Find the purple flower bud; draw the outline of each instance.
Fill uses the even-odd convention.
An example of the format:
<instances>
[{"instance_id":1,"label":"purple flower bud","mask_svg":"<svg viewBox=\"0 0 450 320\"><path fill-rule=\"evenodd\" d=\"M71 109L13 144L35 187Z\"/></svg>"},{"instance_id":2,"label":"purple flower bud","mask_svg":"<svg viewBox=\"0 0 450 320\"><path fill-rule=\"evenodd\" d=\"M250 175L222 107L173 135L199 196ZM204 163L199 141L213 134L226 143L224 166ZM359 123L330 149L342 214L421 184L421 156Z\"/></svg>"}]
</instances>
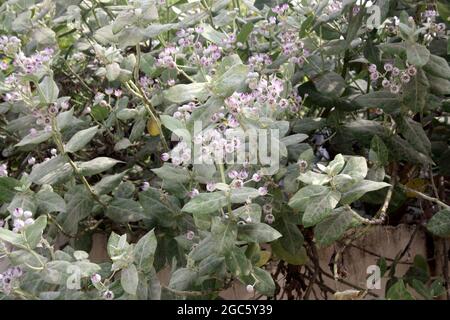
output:
<instances>
[{"instance_id":1,"label":"purple flower bud","mask_svg":"<svg viewBox=\"0 0 450 320\"><path fill-rule=\"evenodd\" d=\"M195 238L195 233L192 231L188 231L186 234L186 239L190 241L193 240L194 236Z\"/></svg>"},{"instance_id":2,"label":"purple flower bud","mask_svg":"<svg viewBox=\"0 0 450 320\"><path fill-rule=\"evenodd\" d=\"M371 64L368 69L370 73L378 72L377 71L377 66L375 64Z\"/></svg>"},{"instance_id":3,"label":"purple flower bud","mask_svg":"<svg viewBox=\"0 0 450 320\"><path fill-rule=\"evenodd\" d=\"M267 187L263 186L265 187L262 187L258 188L258 192L260 196L264 196L267 195L268 191Z\"/></svg>"},{"instance_id":4,"label":"purple flower bud","mask_svg":"<svg viewBox=\"0 0 450 320\"><path fill-rule=\"evenodd\" d=\"M415 76L417 72L417 68L416 70L415 66L409 66L407 70L408 74L411 76Z\"/></svg>"},{"instance_id":5,"label":"purple flower bud","mask_svg":"<svg viewBox=\"0 0 450 320\"><path fill-rule=\"evenodd\" d=\"M106 300L113 300L114 298L114 293L112 291L108 290L103 293L103 298Z\"/></svg>"},{"instance_id":6,"label":"purple flower bud","mask_svg":"<svg viewBox=\"0 0 450 320\"><path fill-rule=\"evenodd\" d=\"M31 225L35 222L33 218L29 218L25 220L24 223L26 225Z\"/></svg>"},{"instance_id":7,"label":"purple flower bud","mask_svg":"<svg viewBox=\"0 0 450 320\"><path fill-rule=\"evenodd\" d=\"M228 172L228 177L232 179L234 179L238 177L238 172L236 170L232 170Z\"/></svg>"},{"instance_id":8,"label":"purple flower bud","mask_svg":"<svg viewBox=\"0 0 450 320\"><path fill-rule=\"evenodd\" d=\"M384 66L384 70L388 72L392 71L393 69L393 65L390 63L386 63Z\"/></svg>"},{"instance_id":9,"label":"purple flower bud","mask_svg":"<svg viewBox=\"0 0 450 320\"><path fill-rule=\"evenodd\" d=\"M15 208L13 212L13 216L16 218L20 218L22 217L24 212L22 208Z\"/></svg>"},{"instance_id":10,"label":"purple flower bud","mask_svg":"<svg viewBox=\"0 0 450 320\"><path fill-rule=\"evenodd\" d=\"M198 189L194 188L189 192L188 193L188 197L193 198L199 194L199 193Z\"/></svg>"},{"instance_id":11,"label":"purple flower bud","mask_svg":"<svg viewBox=\"0 0 450 320\"><path fill-rule=\"evenodd\" d=\"M262 177L260 174L256 173L255 172L252 176L252 180L256 182L257 182L261 181Z\"/></svg>"},{"instance_id":12,"label":"purple flower bud","mask_svg":"<svg viewBox=\"0 0 450 320\"><path fill-rule=\"evenodd\" d=\"M207 191L211 192L215 190L216 188L216 186L214 182L210 182L208 183L207 183L206 187Z\"/></svg>"},{"instance_id":13,"label":"purple flower bud","mask_svg":"<svg viewBox=\"0 0 450 320\"><path fill-rule=\"evenodd\" d=\"M145 191L149 189L150 188L150 184L146 181L144 181L141 187L142 191Z\"/></svg>"},{"instance_id":14,"label":"purple flower bud","mask_svg":"<svg viewBox=\"0 0 450 320\"><path fill-rule=\"evenodd\" d=\"M170 155L168 153L165 153L161 154L161 160L165 162L166 162L170 159Z\"/></svg>"},{"instance_id":15,"label":"purple flower bud","mask_svg":"<svg viewBox=\"0 0 450 320\"><path fill-rule=\"evenodd\" d=\"M32 217L32 215L33 215L31 211L29 211L27 210L23 212L23 217L27 219Z\"/></svg>"},{"instance_id":16,"label":"purple flower bud","mask_svg":"<svg viewBox=\"0 0 450 320\"><path fill-rule=\"evenodd\" d=\"M265 220L268 224L272 224L275 220L275 218L273 214L268 214L265 216Z\"/></svg>"},{"instance_id":17,"label":"purple flower bud","mask_svg":"<svg viewBox=\"0 0 450 320\"><path fill-rule=\"evenodd\" d=\"M401 88L397 85L393 84L390 86L390 91L395 94L399 93L400 89Z\"/></svg>"},{"instance_id":18,"label":"purple flower bud","mask_svg":"<svg viewBox=\"0 0 450 320\"><path fill-rule=\"evenodd\" d=\"M91 282L95 284L99 283L101 280L101 274L100 276L97 272L95 275L94 273L91 277Z\"/></svg>"}]
</instances>

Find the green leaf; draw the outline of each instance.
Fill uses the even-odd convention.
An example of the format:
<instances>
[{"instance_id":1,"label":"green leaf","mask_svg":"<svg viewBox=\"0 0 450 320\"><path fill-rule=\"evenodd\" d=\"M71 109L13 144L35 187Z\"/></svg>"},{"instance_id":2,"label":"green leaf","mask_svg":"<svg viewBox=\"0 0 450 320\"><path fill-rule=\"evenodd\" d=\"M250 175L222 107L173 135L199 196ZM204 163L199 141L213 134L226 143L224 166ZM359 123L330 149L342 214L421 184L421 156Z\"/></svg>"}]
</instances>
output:
<instances>
[{"instance_id":1,"label":"green leaf","mask_svg":"<svg viewBox=\"0 0 450 320\"><path fill-rule=\"evenodd\" d=\"M450 210L448 209L443 209L445 210L441 210L434 215L433 216L428 222L426 226L428 230L429 231L433 234L440 237L450 237Z\"/></svg>"},{"instance_id":2,"label":"green leaf","mask_svg":"<svg viewBox=\"0 0 450 320\"><path fill-rule=\"evenodd\" d=\"M191 141L191 136L185 125L179 120L171 116L166 115L162 115L161 117L160 115L161 122L163 125L178 136L183 138L183 141Z\"/></svg>"},{"instance_id":3,"label":"green leaf","mask_svg":"<svg viewBox=\"0 0 450 320\"><path fill-rule=\"evenodd\" d=\"M63 198L56 193L52 191L51 187L47 188L43 188L37 193L35 198L37 202L39 209L44 211L48 213L53 212L66 212L66 204Z\"/></svg>"},{"instance_id":4,"label":"green leaf","mask_svg":"<svg viewBox=\"0 0 450 320\"><path fill-rule=\"evenodd\" d=\"M143 53L141 54L140 67L141 71L143 71L147 76L152 77L156 73L158 69L155 65L155 59L151 53Z\"/></svg>"},{"instance_id":5,"label":"green leaf","mask_svg":"<svg viewBox=\"0 0 450 320\"><path fill-rule=\"evenodd\" d=\"M80 150L87 144L91 141L98 131L98 126L94 126L94 127L89 128L78 132L73 136L72 137L66 145L65 147L65 151L71 153L72 153L76 152Z\"/></svg>"},{"instance_id":6,"label":"green leaf","mask_svg":"<svg viewBox=\"0 0 450 320\"><path fill-rule=\"evenodd\" d=\"M320 118L302 118L304 119L299 119L294 121L292 126L292 130L295 132L308 134L321 129L326 125L326 119Z\"/></svg>"},{"instance_id":7,"label":"green leaf","mask_svg":"<svg viewBox=\"0 0 450 320\"><path fill-rule=\"evenodd\" d=\"M388 91L375 91L367 94L360 95L353 100L356 103L362 108L379 108L383 110L388 113L392 113L398 111L400 107L400 100L399 95L392 93Z\"/></svg>"},{"instance_id":8,"label":"green leaf","mask_svg":"<svg viewBox=\"0 0 450 320\"><path fill-rule=\"evenodd\" d=\"M129 266L121 271L121 285L125 292L132 295L136 295L137 287L138 289L139 280L138 273L135 265L134 264L130 264Z\"/></svg>"},{"instance_id":9,"label":"green leaf","mask_svg":"<svg viewBox=\"0 0 450 320\"><path fill-rule=\"evenodd\" d=\"M35 248L40 241L44 230L47 225L47 216L43 215L40 215L34 222L34 223L25 227L24 234L26 241L30 248Z\"/></svg>"},{"instance_id":10,"label":"green leaf","mask_svg":"<svg viewBox=\"0 0 450 320\"><path fill-rule=\"evenodd\" d=\"M383 182L379 182L368 180L362 180L357 182L349 190L342 194L340 202L342 204L350 204L355 201L362 197L366 193L384 188L391 186L387 183Z\"/></svg>"},{"instance_id":11,"label":"green leaf","mask_svg":"<svg viewBox=\"0 0 450 320\"><path fill-rule=\"evenodd\" d=\"M216 274L216 273L221 271L224 263L225 258L213 254L209 256L205 259L200 262L198 266L198 274L199 276L212 275Z\"/></svg>"},{"instance_id":12,"label":"green leaf","mask_svg":"<svg viewBox=\"0 0 450 320\"><path fill-rule=\"evenodd\" d=\"M432 54L428 62L423 68L423 70L432 75L438 77L450 80L450 67L447 61L447 60L442 57Z\"/></svg>"},{"instance_id":13,"label":"green leaf","mask_svg":"<svg viewBox=\"0 0 450 320\"><path fill-rule=\"evenodd\" d=\"M283 236L279 239L271 244L272 249L279 258L291 264L296 265L300 265L304 264L307 260L307 255L304 247L303 246L304 242L304 238L298 226L292 222L288 221L286 217L280 217L275 220L274 226Z\"/></svg>"},{"instance_id":14,"label":"green leaf","mask_svg":"<svg viewBox=\"0 0 450 320\"><path fill-rule=\"evenodd\" d=\"M398 117L396 120L400 132L413 147L418 151L426 155L431 155L431 143L429 139L427 134L420 123L416 122L408 117Z\"/></svg>"},{"instance_id":15,"label":"green leaf","mask_svg":"<svg viewBox=\"0 0 450 320\"><path fill-rule=\"evenodd\" d=\"M297 179L306 184L315 185L323 185L327 183L331 180L331 177L330 177L326 174L317 173L312 171L309 171L305 173L301 173Z\"/></svg>"},{"instance_id":16,"label":"green leaf","mask_svg":"<svg viewBox=\"0 0 450 320\"><path fill-rule=\"evenodd\" d=\"M314 233L317 243L323 246L327 246L340 239L347 229L351 226L353 219L352 213L344 209L339 208L334 210L333 214L326 218L316 225L314 229Z\"/></svg>"},{"instance_id":17,"label":"green leaf","mask_svg":"<svg viewBox=\"0 0 450 320\"><path fill-rule=\"evenodd\" d=\"M178 167L165 163L161 168L153 169L152 170L158 177L165 181L172 181L180 183L185 183L191 180L190 173L186 168Z\"/></svg>"},{"instance_id":18,"label":"green leaf","mask_svg":"<svg viewBox=\"0 0 450 320\"><path fill-rule=\"evenodd\" d=\"M11 231L4 228L0 228L0 240L4 241L20 248L25 248L25 240L22 236L22 235Z\"/></svg>"},{"instance_id":19,"label":"green leaf","mask_svg":"<svg viewBox=\"0 0 450 320\"><path fill-rule=\"evenodd\" d=\"M234 246L225 254L225 262L229 272L238 277L242 275L248 275L252 269L252 266L250 262L247 258L243 250L238 247Z\"/></svg>"},{"instance_id":20,"label":"green leaf","mask_svg":"<svg viewBox=\"0 0 450 320\"><path fill-rule=\"evenodd\" d=\"M391 153L394 159L405 160L412 163L417 164L423 165L428 164L432 164L433 162L430 157L420 152L415 148L407 141L401 138L400 136L396 135L397 136L392 136L389 140L385 141L387 146L388 146L389 150L396 151Z\"/></svg>"},{"instance_id":21,"label":"green leaf","mask_svg":"<svg viewBox=\"0 0 450 320\"><path fill-rule=\"evenodd\" d=\"M16 208L22 208L23 210L27 210L32 212L36 212L36 203L32 193L28 192L22 192L16 194L13 199L10 203L7 208L10 213L12 213L15 209Z\"/></svg>"},{"instance_id":22,"label":"green leaf","mask_svg":"<svg viewBox=\"0 0 450 320\"><path fill-rule=\"evenodd\" d=\"M236 223L229 221L224 221L219 217L213 217L212 220L211 232L212 238L215 244L215 252L221 255L225 252L231 249L236 241L237 233Z\"/></svg>"},{"instance_id":23,"label":"green leaf","mask_svg":"<svg viewBox=\"0 0 450 320\"><path fill-rule=\"evenodd\" d=\"M137 269L142 272L149 273L153 268L154 255L156 250L157 244L157 240L153 229L152 229L138 241L134 248L133 255L134 253L134 259Z\"/></svg>"},{"instance_id":24,"label":"green leaf","mask_svg":"<svg viewBox=\"0 0 450 320\"><path fill-rule=\"evenodd\" d=\"M426 75L429 81L431 92L432 92L438 95L446 95L450 94L450 81L446 79L430 75Z\"/></svg>"},{"instance_id":25,"label":"green leaf","mask_svg":"<svg viewBox=\"0 0 450 320\"><path fill-rule=\"evenodd\" d=\"M159 189L149 188L148 190L139 193L139 201L143 209L143 216L147 218L154 218L159 225L166 227L173 227L174 223L173 217L180 212L180 205L179 201L176 197L171 195L165 194Z\"/></svg>"},{"instance_id":26,"label":"green leaf","mask_svg":"<svg viewBox=\"0 0 450 320\"><path fill-rule=\"evenodd\" d=\"M346 174L357 180L363 179L366 177L368 170L366 159L364 157L354 156L349 156L346 164L341 174Z\"/></svg>"},{"instance_id":27,"label":"green leaf","mask_svg":"<svg viewBox=\"0 0 450 320\"><path fill-rule=\"evenodd\" d=\"M180 104L198 99L202 100L206 98L208 94L207 90L206 83L191 83L189 84L179 84L169 88L169 89L164 92L164 97L171 102L175 103Z\"/></svg>"},{"instance_id":28,"label":"green leaf","mask_svg":"<svg viewBox=\"0 0 450 320\"><path fill-rule=\"evenodd\" d=\"M119 120L126 121L134 119L139 116L139 112L138 109L137 109L124 108L117 111L116 115Z\"/></svg>"},{"instance_id":29,"label":"green leaf","mask_svg":"<svg viewBox=\"0 0 450 320\"><path fill-rule=\"evenodd\" d=\"M180 268L173 273L170 279L169 286L171 288L176 290L185 291L189 289L198 276L196 272L194 270L187 268Z\"/></svg>"},{"instance_id":30,"label":"green leaf","mask_svg":"<svg viewBox=\"0 0 450 320\"><path fill-rule=\"evenodd\" d=\"M69 190L65 197L67 205L66 206L67 212L64 214L58 216L60 222L64 231L70 234L76 234L78 227L78 223L83 219L90 215L91 211L93 207L93 200L91 196L85 189L83 185L78 185Z\"/></svg>"},{"instance_id":31,"label":"green leaf","mask_svg":"<svg viewBox=\"0 0 450 320\"><path fill-rule=\"evenodd\" d=\"M275 284L273 279L270 273L267 271L257 267L255 267L253 273L255 277L256 282L255 287L256 291L262 294L269 296L273 296L273 295L275 291Z\"/></svg>"},{"instance_id":32,"label":"green leaf","mask_svg":"<svg viewBox=\"0 0 450 320\"><path fill-rule=\"evenodd\" d=\"M327 169L327 173L332 176L336 176L343 168L345 164L345 162L344 157L340 154L339 154L335 156L335 157L328 165L326 169Z\"/></svg>"},{"instance_id":33,"label":"green leaf","mask_svg":"<svg viewBox=\"0 0 450 320\"><path fill-rule=\"evenodd\" d=\"M236 41L241 43L243 44L247 41L249 34L253 31L254 25L254 24L249 22L249 23L244 24L241 28L239 33L237 36Z\"/></svg>"},{"instance_id":34,"label":"green leaf","mask_svg":"<svg viewBox=\"0 0 450 320\"><path fill-rule=\"evenodd\" d=\"M222 44L224 40L228 39L227 38L225 34L214 29L211 25L207 24L202 24L203 31L201 34L204 38L215 44Z\"/></svg>"},{"instance_id":35,"label":"green leaf","mask_svg":"<svg viewBox=\"0 0 450 320\"><path fill-rule=\"evenodd\" d=\"M334 72L328 72L319 76L313 80L315 86L317 90L321 93L332 96L337 97L341 96L345 89L346 85L345 80L338 74Z\"/></svg>"},{"instance_id":36,"label":"green leaf","mask_svg":"<svg viewBox=\"0 0 450 320\"><path fill-rule=\"evenodd\" d=\"M106 67L106 78L111 82L115 80L119 77L121 70L121 69L118 63L116 62L112 62L114 63L107 64Z\"/></svg>"},{"instance_id":37,"label":"green leaf","mask_svg":"<svg viewBox=\"0 0 450 320\"><path fill-rule=\"evenodd\" d=\"M289 201L288 205L291 207L300 211L304 211L309 203L312 199L317 197L322 196L330 189L326 187L319 185L310 185L305 187L304 187L297 192Z\"/></svg>"},{"instance_id":38,"label":"green leaf","mask_svg":"<svg viewBox=\"0 0 450 320\"><path fill-rule=\"evenodd\" d=\"M14 146L19 147L28 145L33 144L38 144L46 141L52 136L52 132L48 132L44 130L42 130L33 134L29 134L21 139L21 141Z\"/></svg>"},{"instance_id":39,"label":"green leaf","mask_svg":"<svg viewBox=\"0 0 450 320\"><path fill-rule=\"evenodd\" d=\"M47 161L34 165L31 172L29 176L29 180L34 183L39 185L46 184L52 185L61 182L67 178L72 174L73 170L69 163L68 164L63 156L57 156Z\"/></svg>"},{"instance_id":40,"label":"green leaf","mask_svg":"<svg viewBox=\"0 0 450 320\"><path fill-rule=\"evenodd\" d=\"M232 189L231 192L231 202L234 203L243 203L247 201L248 199L252 199L258 197L259 193L257 189L248 187L242 187L238 189Z\"/></svg>"},{"instance_id":41,"label":"green leaf","mask_svg":"<svg viewBox=\"0 0 450 320\"><path fill-rule=\"evenodd\" d=\"M397 280L397 282L389 288L386 294L386 298L389 300L414 300L413 296L408 292L404 283L403 280L399 279L401 280Z\"/></svg>"},{"instance_id":42,"label":"green leaf","mask_svg":"<svg viewBox=\"0 0 450 320\"><path fill-rule=\"evenodd\" d=\"M83 162L79 162L77 163L80 173L84 176L91 176L105 171L111 168L121 161L106 157L98 157L94 159L89 161Z\"/></svg>"},{"instance_id":43,"label":"green leaf","mask_svg":"<svg viewBox=\"0 0 450 320\"><path fill-rule=\"evenodd\" d=\"M260 205L255 203L250 203L252 204L247 204L234 210L233 211L233 216L239 217L243 220L250 218L252 222L260 222L262 213L262 210Z\"/></svg>"},{"instance_id":44,"label":"green leaf","mask_svg":"<svg viewBox=\"0 0 450 320\"><path fill-rule=\"evenodd\" d=\"M430 58L430 53L428 49L424 46L417 43L409 42L406 44L407 54L407 59L409 63L419 67L421 67L427 64Z\"/></svg>"},{"instance_id":45,"label":"green leaf","mask_svg":"<svg viewBox=\"0 0 450 320\"><path fill-rule=\"evenodd\" d=\"M58 97L59 93L59 90L55 82L51 77L47 76L39 83L39 92L41 96L41 103L46 104L50 104L54 102L55 102Z\"/></svg>"},{"instance_id":46,"label":"green leaf","mask_svg":"<svg viewBox=\"0 0 450 320\"><path fill-rule=\"evenodd\" d=\"M218 95L222 97L227 97L235 92L243 92L247 86L246 81L249 69L248 66L241 64L236 64L229 69L222 75L218 78L213 81L213 91Z\"/></svg>"},{"instance_id":47,"label":"green leaf","mask_svg":"<svg viewBox=\"0 0 450 320\"><path fill-rule=\"evenodd\" d=\"M388 163L389 153L387 148L383 141L379 136L375 135L372 139L369 154L369 160L375 163L379 166L383 166L387 164Z\"/></svg>"},{"instance_id":48,"label":"green leaf","mask_svg":"<svg viewBox=\"0 0 450 320\"><path fill-rule=\"evenodd\" d=\"M339 192L328 190L323 196L315 198L310 202L306 208L302 218L303 225L306 227L310 227L315 225L331 214L332 210L336 207L340 199L341 195Z\"/></svg>"},{"instance_id":49,"label":"green leaf","mask_svg":"<svg viewBox=\"0 0 450 320\"><path fill-rule=\"evenodd\" d=\"M121 182L126 173L126 171L124 171L124 172L112 175L108 175L103 177L98 183L94 185L93 189L94 191L97 195L101 195L106 194L114 190Z\"/></svg>"},{"instance_id":50,"label":"green leaf","mask_svg":"<svg viewBox=\"0 0 450 320\"><path fill-rule=\"evenodd\" d=\"M414 112L423 112L427 104L428 90L430 86L428 79L423 70L419 68L416 75L404 86L403 99L403 104L410 110Z\"/></svg>"},{"instance_id":51,"label":"green leaf","mask_svg":"<svg viewBox=\"0 0 450 320\"><path fill-rule=\"evenodd\" d=\"M224 192L218 191L219 192L206 193L202 193L196 196L187 203L182 209L182 211L192 213L205 214L217 212L220 209L227 204L227 198Z\"/></svg>"},{"instance_id":52,"label":"green leaf","mask_svg":"<svg viewBox=\"0 0 450 320\"><path fill-rule=\"evenodd\" d=\"M138 202L131 199L116 198L109 204L106 211L106 215L113 220L117 222L123 223L134 222L142 219L143 214L143 210L141 206Z\"/></svg>"},{"instance_id":53,"label":"green leaf","mask_svg":"<svg viewBox=\"0 0 450 320\"><path fill-rule=\"evenodd\" d=\"M255 242L259 243L270 242L282 237L282 234L275 229L264 223L247 223L249 224L238 225L238 239L242 241L251 242Z\"/></svg>"},{"instance_id":54,"label":"green leaf","mask_svg":"<svg viewBox=\"0 0 450 320\"><path fill-rule=\"evenodd\" d=\"M10 202L13 198L17 191L14 189L22 184L19 181L13 178L9 177L0 177L0 204Z\"/></svg>"}]
</instances>

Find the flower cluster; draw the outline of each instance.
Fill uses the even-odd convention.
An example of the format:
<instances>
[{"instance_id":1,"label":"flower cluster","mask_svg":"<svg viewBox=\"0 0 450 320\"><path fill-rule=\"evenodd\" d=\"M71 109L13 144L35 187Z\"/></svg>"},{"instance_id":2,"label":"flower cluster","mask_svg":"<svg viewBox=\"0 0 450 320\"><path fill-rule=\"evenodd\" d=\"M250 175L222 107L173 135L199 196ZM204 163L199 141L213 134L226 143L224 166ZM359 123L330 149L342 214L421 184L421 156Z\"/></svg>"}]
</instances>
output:
<instances>
[{"instance_id":1,"label":"flower cluster","mask_svg":"<svg viewBox=\"0 0 450 320\"><path fill-rule=\"evenodd\" d=\"M395 66L391 63L385 63L383 67L384 71L383 72L377 71L377 66L373 64L369 66L370 79L371 79L373 83L377 83L381 79L381 83L383 88L388 89L395 94L400 93L403 84L406 84L410 82L411 78L415 76L417 72L416 68L412 65L408 66L404 71Z\"/></svg>"},{"instance_id":2,"label":"flower cluster","mask_svg":"<svg viewBox=\"0 0 450 320\"><path fill-rule=\"evenodd\" d=\"M11 267L2 273L0 273L0 292L2 292L8 296L11 292L12 288L14 287L14 283L18 281L21 276L22 278L23 272L23 271L20 267L14 266L16 267Z\"/></svg>"},{"instance_id":3,"label":"flower cluster","mask_svg":"<svg viewBox=\"0 0 450 320\"><path fill-rule=\"evenodd\" d=\"M190 28L186 29L180 29L176 34L178 38L179 36L178 45L182 48L184 48L192 46L194 42L195 37L194 32L195 31L194 28Z\"/></svg>"},{"instance_id":4,"label":"flower cluster","mask_svg":"<svg viewBox=\"0 0 450 320\"><path fill-rule=\"evenodd\" d=\"M34 223L34 219L32 217L33 215L31 211L25 210L25 211L21 208L15 208L12 214L13 222L13 232L19 233L25 226L31 225Z\"/></svg>"},{"instance_id":5,"label":"flower cluster","mask_svg":"<svg viewBox=\"0 0 450 320\"><path fill-rule=\"evenodd\" d=\"M204 68L209 71L222 56L222 49L218 46L214 44L209 45L205 48L201 42L196 42L194 46L194 52L190 58L193 63L198 65Z\"/></svg>"},{"instance_id":6,"label":"flower cluster","mask_svg":"<svg viewBox=\"0 0 450 320\"><path fill-rule=\"evenodd\" d=\"M258 73L254 72L250 72L247 77L247 82L252 91L249 93L242 93L236 92L225 100L225 105L232 114L237 115L242 112L247 116L252 117L256 117L263 112L262 106L266 105L274 111L278 105L282 109L286 108L288 104L286 99L281 99L281 96L284 89L283 81L274 76L270 76L269 79L265 78L260 78Z\"/></svg>"},{"instance_id":7,"label":"flower cluster","mask_svg":"<svg viewBox=\"0 0 450 320\"><path fill-rule=\"evenodd\" d=\"M199 107L199 105L193 102L189 102L188 104L185 104L179 107L178 107L177 111L173 114L174 118L181 120L188 121L191 115L191 114L194 110L195 109Z\"/></svg>"},{"instance_id":8,"label":"flower cluster","mask_svg":"<svg viewBox=\"0 0 450 320\"><path fill-rule=\"evenodd\" d=\"M18 38L14 36L1 36L0 39L0 51L2 51L8 56L14 56L19 50L21 46L21 40Z\"/></svg>"},{"instance_id":9,"label":"flower cluster","mask_svg":"<svg viewBox=\"0 0 450 320\"><path fill-rule=\"evenodd\" d=\"M303 65L306 59L310 54L309 50L304 47L304 42L300 40L298 36L298 32L294 30L286 30L281 32L279 36L280 41L282 45L282 54L289 58L289 62L290 61L296 64Z\"/></svg>"},{"instance_id":10,"label":"flower cluster","mask_svg":"<svg viewBox=\"0 0 450 320\"><path fill-rule=\"evenodd\" d=\"M14 60L14 66L18 68L25 74L32 74L37 72L43 67L45 63L49 62L53 56L54 52L53 48L45 48L44 50L37 52L29 57L28 57L22 52L17 53Z\"/></svg>"},{"instance_id":11,"label":"flower cluster","mask_svg":"<svg viewBox=\"0 0 450 320\"><path fill-rule=\"evenodd\" d=\"M264 53L257 53L248 58L248 62L249 66L252 71L260 71L264 69L264 67L265 67L272 64L272 60L269 55L268 55Z\"/></svg>"},{"instance_id":12,"label":"flower cluster","mask_svg":"<svg viewBox=\"0 0 450 320\"><path fill-rule=\"evenodd\" d=\"M172 69L175 69L176 67L175 55L179 52L178 48L174 46L169 46L163 49L160 53L159 52L158 58L156 61L156 65L160 67Z\"/></svg>"}]
</instances>

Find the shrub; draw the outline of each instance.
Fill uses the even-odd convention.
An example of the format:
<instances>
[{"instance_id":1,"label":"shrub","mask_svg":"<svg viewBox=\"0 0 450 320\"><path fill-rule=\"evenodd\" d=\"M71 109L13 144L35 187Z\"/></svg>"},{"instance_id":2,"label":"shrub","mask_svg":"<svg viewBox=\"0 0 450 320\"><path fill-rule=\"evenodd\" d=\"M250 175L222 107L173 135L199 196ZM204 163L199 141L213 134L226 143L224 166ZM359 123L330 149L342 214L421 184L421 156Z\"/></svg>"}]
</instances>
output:
<instances>
[{"instance_id":1,"label":"shrub","mask_svg":"<svg viewBox=\"0 0 450 320\"><path fill-rule=\"evenodd\" d=\"M438 237L450 237L450 208L446 201L450 130L448 121L450 86L449 47L447 34L448 10L444 2L366 1L240 1L127 0L55 1L6 0L0 7L0 122L0 205L0 261L7 266L0 276L0 298L53 299L154 299L183 297L213 299L238 280L250 292L270 297L280 293L272 262L318 269L316 246L324 247L337 242L348 245L374 225L393 223L401 217L422 225ZM411 298L412 289L427 299L443 294L442 280L432 282L429 275L410 276L423 265L419 256L406 277L395 276L396 261L391 263L387 298ZM88 255L97 233L108 235L108 260L95 264ZM170 284L161 286L156 273L167 267L171 268ZM307 278L306 299L318 275ZM418 215L410 216L406 208L418 208ZM339 267L335 260L333 271L339 279Z\"/></svg>"}]
</instances>

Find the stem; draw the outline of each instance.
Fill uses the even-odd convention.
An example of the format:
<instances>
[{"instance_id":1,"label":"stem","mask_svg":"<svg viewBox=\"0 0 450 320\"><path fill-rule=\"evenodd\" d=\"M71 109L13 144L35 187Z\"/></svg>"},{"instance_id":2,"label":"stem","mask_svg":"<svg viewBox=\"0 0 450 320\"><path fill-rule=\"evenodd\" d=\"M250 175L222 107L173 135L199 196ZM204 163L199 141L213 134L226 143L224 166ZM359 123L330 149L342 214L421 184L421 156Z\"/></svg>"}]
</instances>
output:
<instances>
[{"instance_id":1,"label":"stem","mask_svg":"<svg viewBox=\"0 0 450 320\"><path fill-rule=\"evenodd\" d=\"M73 162L69 155L66 153L60 134L58 130L56 121L54 117L52 119L52 125L53 137L57 146L58 150L67 160L70 165L73 169L75 173L80 179L94 200L99 203L103 208L107 207L107 206L99 197L95 192L85 177L81 174L79 169L77 165Z\"/></svg>"},{"instance_id":2,"label":"stem","mask_svg":"<svg viewBox=\"0 0 450 320\"><path fill-rule=\"evenodd\" d=\"M407 187L403 185L399 184L400 188L409 193L411 193L415 195L416 196L429 201L435 203L439 205L445 209L450 210L450 206L438 199L427 195L413 189Z\"/></svg>"},{"instance_id":3,"label":"stem","mask_svg":"<svg viewBox=\"0 0 450 320\"><path fill-rule=\"evenodd\" d=\"M165 138L163 134L162 129L161 123L159 117L156 116L156 111L153 107L150 102L141 88L136 86L133 82L130 81L130 83L126 84L128 89L139 98L143 100L145 109L150 115L151 117L155 122L157 126L160 133L161 142L162 142L164 150L167 151L169 150L169 147ZM131 88L130 84L131 84L137 88L140 92L140 93L136 92L135 90Z\"/></svg>"},{"instance_id":4,"label":"stem","mask_svg":"<svg viewBox=\"0 0 450 320\"><path fill-rule=\"evenodd\" d=\"M225 176L224 167L223 163L219 163L217 164L218 166L220 171L221 177L223 183L226 184L226 180ZM228 189L227 193L228 211L231 216L232 211L231 202L231 191L229 190Z\"/></svg>"}]
</instances>

